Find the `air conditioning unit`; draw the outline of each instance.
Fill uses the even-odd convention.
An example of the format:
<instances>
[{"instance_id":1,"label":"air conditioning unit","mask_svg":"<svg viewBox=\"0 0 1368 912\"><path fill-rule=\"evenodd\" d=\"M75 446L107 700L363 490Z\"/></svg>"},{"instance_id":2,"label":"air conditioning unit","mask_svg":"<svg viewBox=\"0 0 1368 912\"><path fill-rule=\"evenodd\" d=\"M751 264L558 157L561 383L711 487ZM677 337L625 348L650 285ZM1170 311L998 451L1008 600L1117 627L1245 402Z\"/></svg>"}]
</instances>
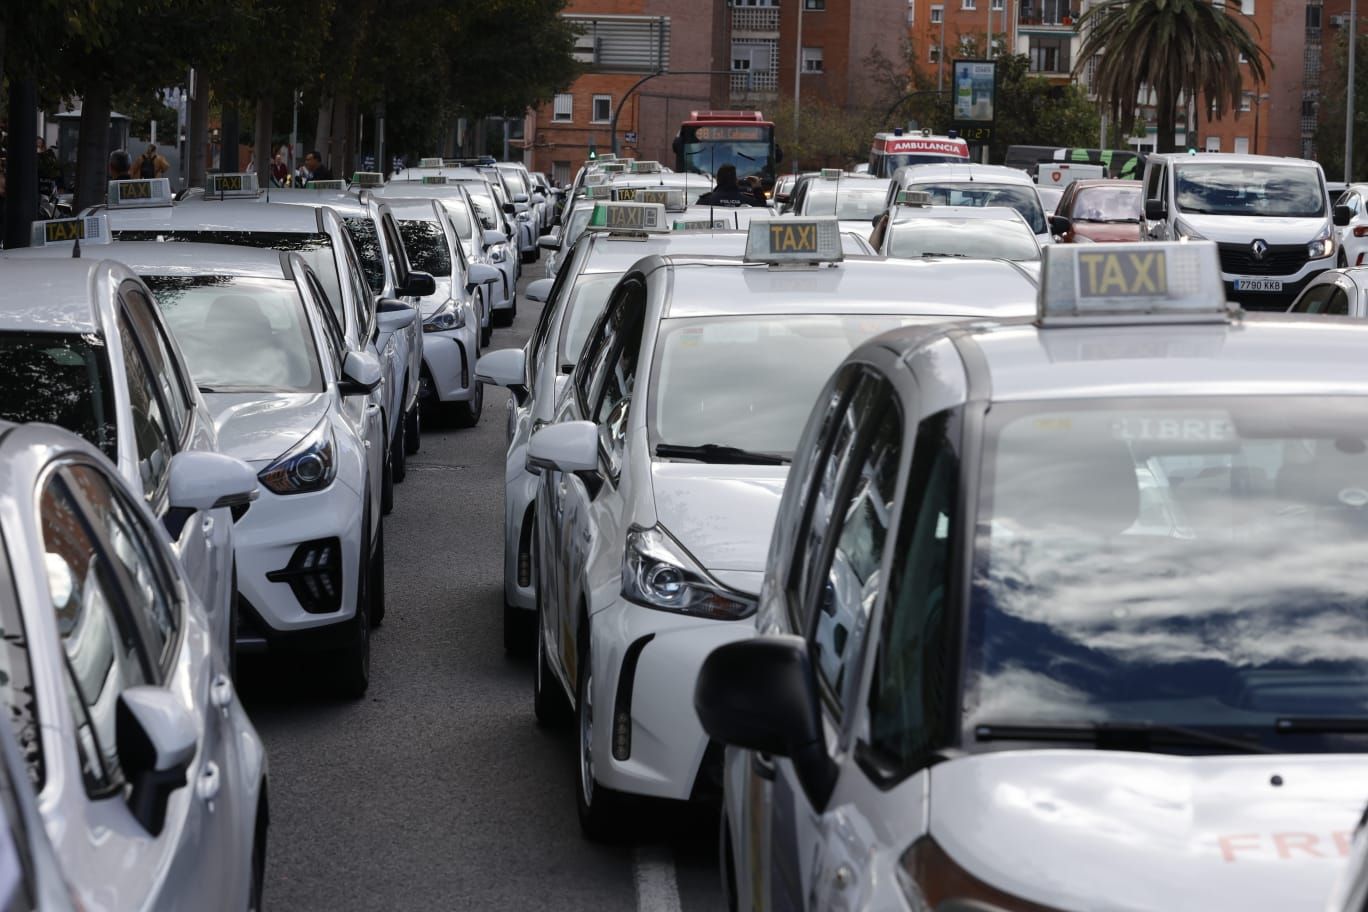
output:
<instances>
[{"instance_id":1,"label":"air conditioning unit","mask_svg":"<svg viewBox=\"0 0 1368 912\"><path fill-rule=\"evenodd\" d=\"M1339 15L1332 15L1329 20L1331 27L1336 28L1344 28L1348 21L1348 16L1343 14Z\"/></svg>"},{"instance_id":2,"label":"air conditioning unit","mask_svg":"<svg viewBox=\"0 0 1368 912\"><path fill-rule=\"evenodd\" d=\"M597 58L598 40L596 36L590 35L580 35L576 39L572 54L573 59L577 62L591 64L595 63Z\"/></svg>"}]
</instances>

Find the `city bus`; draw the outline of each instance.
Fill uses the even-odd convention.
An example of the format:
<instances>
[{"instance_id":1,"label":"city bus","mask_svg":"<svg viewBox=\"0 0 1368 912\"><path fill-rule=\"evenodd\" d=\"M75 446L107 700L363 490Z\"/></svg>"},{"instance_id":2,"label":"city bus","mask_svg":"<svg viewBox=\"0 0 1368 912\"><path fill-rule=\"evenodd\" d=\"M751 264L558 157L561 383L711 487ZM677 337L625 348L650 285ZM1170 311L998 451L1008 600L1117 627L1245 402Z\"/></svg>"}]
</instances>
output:
<instances>
[{"instance_id":1,"label":"city bus","mask_svg":"<svg viewBox=\"0 0 1368 912\"><path fill-rule=\"evenodd\" d=\"M677 171L701 173L714 177L720 167L729 164L735 167L739 179L757 175L767 189L774 184L777 163L782 160L782 152L775 144L773 123L766 120L760 111L694 111L688 120L682 123L673 144Z\"/></svg>"}]
</instances>

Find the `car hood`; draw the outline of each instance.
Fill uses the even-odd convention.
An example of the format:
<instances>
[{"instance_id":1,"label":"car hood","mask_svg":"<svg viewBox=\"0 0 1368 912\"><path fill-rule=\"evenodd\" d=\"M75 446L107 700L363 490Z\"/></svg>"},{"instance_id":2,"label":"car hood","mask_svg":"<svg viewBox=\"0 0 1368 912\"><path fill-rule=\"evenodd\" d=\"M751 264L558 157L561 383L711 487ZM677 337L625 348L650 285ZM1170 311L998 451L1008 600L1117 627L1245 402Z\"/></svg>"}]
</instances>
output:
<instances>
[{"instance_id":1,"label":"car hood","mask_svg":"<svg viewBox=\"0 0 1368 912\"><path fill-rule=\"evenodd\" d=\"M656 513L659 523L709 571L763 571L774 522L789 467L785 466L723 465L678 462L654 462L651 470Z\"/></svg>"},{"instance_id":2,"label":"car hood","mask_svg":"<svg viewBox=\"0 0 1368 912\"><path fill-rule=\"evenodd\" d=\"M1250 244L1256 238L1273 245L1308 243L1325 230L1330 223L1327 217L1307 218L1289 218L1197 215L1179 212L1178 218L1208 240L1224 243Z\"/></svg>"},{"instance_id":3,"label":"car hood","mask_svg":"<svg viewBox=\"0 0 1368 912\"><path fill-rule=\"evenodd\" d=\"M206 393L204 398L217 428L219 451L253 464L266 464L284 454L320 422L327 413L329 398L327 393L283 393L249 392L245 393Z\"/></svg>"},{"instance_id":4,"label":"car hood","mask_svg":"<svg viewBox=\"0 0 1368 912\"><path fill-rule=\"evenodd\" d=\"M1097 243L1124 242L1136 242L1139 238L1139 229L1136 222L1100 222L1074 221L1072 225L1074 234Z\"/></svg>"},{"instance_id":5,"label":"car hood","mask_svg":"<svg viewBox=\"0 0 1368 912\"><path fill-rule=\"evenodd\" d=\"M1177 912L1223 908L1247 910L1320 910L1344 864L1353 831L1368 796L1368 759L1361 755L1323 754L1194 757L1102 751L1052 750L988 753L940 764L930 771L930 835L957 864L979 880L1022 899L1059 909L1117 912L1160 909Z\"/></svg>"},{"instance_id":6,"label":"car hood","mask_svg":"<svg viewBox=\"0 0 1368 912\"><path fill-rule=\"evenodd\" d=\"M434 277L435 289L433 294L418 299L418 305L423 318L429 317L448 301L452 299L452 278L448 277Z\"/></svg>"}]
</instances>

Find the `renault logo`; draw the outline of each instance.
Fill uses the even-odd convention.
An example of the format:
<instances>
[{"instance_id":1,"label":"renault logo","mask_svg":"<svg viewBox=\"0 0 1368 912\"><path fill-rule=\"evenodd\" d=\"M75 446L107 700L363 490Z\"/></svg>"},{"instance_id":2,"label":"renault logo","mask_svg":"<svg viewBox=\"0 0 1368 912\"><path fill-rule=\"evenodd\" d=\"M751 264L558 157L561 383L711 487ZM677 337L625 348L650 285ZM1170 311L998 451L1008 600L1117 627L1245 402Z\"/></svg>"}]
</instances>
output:
<instances>
[{"instance_id":1,"label":"renault logo","mask_svg":"<svg viewBox=\"0 0 1368 912\"><path fill-rule=\"evenodd\" d=\"M1251 246L1251 251L1253 259L1257 261L1263 261L1268 252L1268 245L1263 239L1256 239Z\"/></svg>"}]
</instances>

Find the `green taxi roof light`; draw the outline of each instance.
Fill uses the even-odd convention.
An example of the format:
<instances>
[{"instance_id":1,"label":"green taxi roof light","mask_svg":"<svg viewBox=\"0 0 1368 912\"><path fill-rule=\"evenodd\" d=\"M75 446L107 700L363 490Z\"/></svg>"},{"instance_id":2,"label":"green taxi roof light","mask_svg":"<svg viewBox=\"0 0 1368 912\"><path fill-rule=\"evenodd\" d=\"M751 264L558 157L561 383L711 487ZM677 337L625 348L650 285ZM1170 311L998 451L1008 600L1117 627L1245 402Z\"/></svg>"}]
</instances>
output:
<instances>
[{"instance_id":1,"label":"green taxi roof light","mask_svg":"<svg viewBox=\"0 0 1368 912\"><path fill-rule=\"evenodd\" d=\"M654 233L669 233L669 228L666 222L664 205L632 202L596 202L586 229L639 236Z\"/></svg>"}]
</instances>

